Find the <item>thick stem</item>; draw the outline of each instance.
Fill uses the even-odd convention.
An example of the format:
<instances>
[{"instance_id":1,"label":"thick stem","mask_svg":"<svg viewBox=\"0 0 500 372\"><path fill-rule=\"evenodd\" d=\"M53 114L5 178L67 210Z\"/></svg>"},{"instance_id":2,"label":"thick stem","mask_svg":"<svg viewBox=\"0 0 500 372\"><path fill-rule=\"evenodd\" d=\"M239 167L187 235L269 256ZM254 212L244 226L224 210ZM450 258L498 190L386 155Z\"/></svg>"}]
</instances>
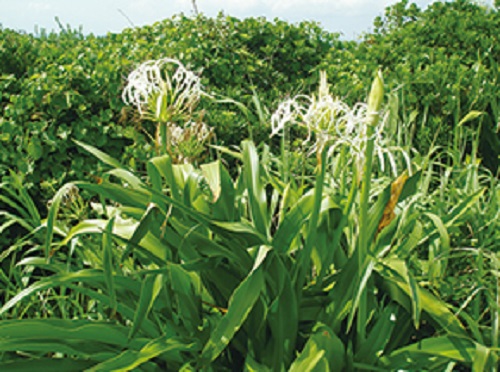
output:
<instances>
[{"instance_id":1,"label":"thick stem","mask_svg":"<svg viewBox=\"0 0 500 372\"><path fill-rule=\"evenodd\" d=\"M289 149L287 145L287 140L286 136L287 132L287 127L285 127L283 131L283 135L281 141L281 149L282 161L282 165L284 180L283 180L285 184L288 184L289 178L289 172L288 157Z\"/></svg>"},{"instance_id":2,"label":"thick stem","mask_svg":"<svg viewBox=\"0 0 500 372\"><path fill-rule=\"evenodd\" d=\"M375 143L374 134L379 118L379 113L383 98L383 84L380 71L374 81L372 86L368 103L368 114L370 115L366 126L366 139L362 180L362 186L360 198L360 210L358 238L358 280L361 281L368 252L369 242L368 230L369 226L368 214L369 200L373 162L373 155ZM363 290L360 298L357 321L357 328L359 339L359 344L365 343L366 335L367 309L366 299L366 290Z\"/></svg>"},{"instance_id":3,"label":"thick stem","mask_svg":"<svg viewBox=\"0 0 500 372\"><path fill-rule=\"evenodd\" d=\"M161 122L157 125L159 125L159 137L160 147L159 145L161 155L163 155L167 153L167 136L168 136L167 132L168 128L167 129L168 124L166 123Z\"/></svg>"},{"instance_id":4,"label":"thick stem","mask_svg":"<svg viewBox=\"0 0 500 372\"><path fill-rule=\"evenodd\" d=\"M305 244L297 263L297 270L295 280L295 286L298 300L300 300L305 279L308 271L310 271L311 254L314 246L316 244L317 228L323 195L324 182L327 164L326 165L327 151L325 148L321 148L318 157L318 161L319 173L316 179L316 182L314 194L314 203L308 227L308 232Z\"/></svg>"}]
</instances>

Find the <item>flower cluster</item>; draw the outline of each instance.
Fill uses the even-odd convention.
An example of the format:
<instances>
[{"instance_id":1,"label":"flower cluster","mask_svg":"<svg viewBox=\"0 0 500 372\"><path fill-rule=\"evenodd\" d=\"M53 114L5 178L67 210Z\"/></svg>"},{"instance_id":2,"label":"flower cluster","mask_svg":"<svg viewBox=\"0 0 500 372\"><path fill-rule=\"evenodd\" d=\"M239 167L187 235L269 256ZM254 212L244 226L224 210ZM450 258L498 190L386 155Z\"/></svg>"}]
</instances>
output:
<instances>
[{"instance_id":1,"label":"flower cluster","mask_svg":"<svg viewBox=\"0 0 500 372\"><path fill-rule=\"evenodd\" d=\"M169 143L168 141L167 151L172 158L177 163L189 163L199 161L206 155L206 151L203 145L213 137L213 129L201 121L197 122L191 122L186 123L183 127L177 126L170 126L168 130Z\"/></svg>"},{"instance_id":2,"label":"flower cluster","mask_svg":"<svg viewBox=\"0 0 500 372\"><path fill-rule=\"evenodd\" d=\"M147 116L151 119L165 123L177 119L187 113L192 111L198 103L201 95L203 94L199 77L191 71L185 68L183 64L175 59L167 58L162 59L147 61L131 72L127 79L127 84L123 92L122 97L125 103L136 107L141 115Z\"/></svg>"},{"instance_id":3,"label":"flower cluster","mask_svg":"<svg viewBox=\"0 0 500 372\"><path fill-rule=\"evenodd\" d=\"M154 139L157 151L161 153L168 153L174 161L179 163L197 161L205 155L205 145L213 135L213 130L200 120L203 115L192 115L202 95L208 96L201 88L200 78L196 74L189 70L179 61L169 58L162 59L147 61L142 64L128 76L127 83L122 95L123 100L127 104L135 106L143 117L156 122L156 133Z\"/></svg>"},{"instance_id":4,"label":"flower cluster","mask_svg":"<svg viewBox=\"0 0 500 372\"><path fill-rule=\"evenodd\" d=\"M328 151L328 156L333 155L339 147L344 146L348 147L360 170L364 161L366 143L370 139L374 140L374 151L378 158L382 172L385 165L385 157L387 157L393 173L397 174L396 162L393 151L401 151L408 167L410 163L408 155L402 149L389 146L389 141L383 136L384 124L385 120L380 120L368 138L368 127L371 115L366 104L358 103L351 108L345 103L330 94L326 73L321 72L319 91L317 96L298 95L281 103L271 118L272 136L282 133L289 125L298 125L306 128L309 134L305 141L309 145L311 153L319 153L324 150Z\"/></svg>"}]
</instances>

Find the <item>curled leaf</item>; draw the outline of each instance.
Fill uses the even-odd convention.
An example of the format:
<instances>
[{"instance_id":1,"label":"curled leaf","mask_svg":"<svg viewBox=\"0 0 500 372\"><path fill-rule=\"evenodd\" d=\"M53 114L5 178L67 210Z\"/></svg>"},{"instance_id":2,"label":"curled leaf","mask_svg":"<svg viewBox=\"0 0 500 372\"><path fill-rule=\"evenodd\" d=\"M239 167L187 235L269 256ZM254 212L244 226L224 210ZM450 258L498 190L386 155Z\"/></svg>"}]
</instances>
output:
<instances>
[{"instance_id":1,"label":"curled leaf","mask_svg":"<svg viewBox=\"0 0 500 372\"><path fill-rule=\"evenodd\" d=\"M391 195L389 200L385 207L383 214L378 226L377 231L377 235L381 231L391 223L395 216L394 210L397 203L400 195L408 178L406 171L398 177L391 185Z\"/></svg>"}]
</instances>

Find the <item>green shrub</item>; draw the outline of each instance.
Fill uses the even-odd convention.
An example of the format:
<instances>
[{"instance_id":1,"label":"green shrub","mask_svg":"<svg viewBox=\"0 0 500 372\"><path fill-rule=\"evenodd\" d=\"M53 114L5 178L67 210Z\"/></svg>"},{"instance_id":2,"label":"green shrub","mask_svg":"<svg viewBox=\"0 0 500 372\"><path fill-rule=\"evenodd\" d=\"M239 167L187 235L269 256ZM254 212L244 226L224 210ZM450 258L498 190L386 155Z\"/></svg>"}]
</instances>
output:
<instances>
[{"instance_id":1,"label":"green shrub","mask_svg":"<svg viewBox=\"0 0 500 372\"><path fill-rule=\"evenodd\" d=\"M479 148L485 164L495 175L498 169L498 157L500 153L500 136L497 125L500 115L498 98L499 94L500 26L500 15L498 11L469 0L458 0L450 2L435 2L423 11L407 0L403 0L386 9L385 16L375 19L373 33L366 34L356 54L364 57L365 64L382 65L390 87L399 89L402 110L407 114L416 113L410 118L414 123L415 140L413 145L423 153L427 153L435 145L457 147L454 136L456 128L463 117L472 110L483 111L485 115L467 125L485 134Z\"/></svg>"},{"instance_id":2,"label":"green shrub","mask_svg":"<svg viewBox=\"0 0 500 372\"><path fill-rule=\"evenodd\" d=\"M84 36L78 31L63 29L58 33L42 34L35 36L16 33L7 29L0 29L2 43L0 73L2 118L1 168L13 167L26 174L26 183L33 185L36 199L45 200L53 187L68 179L86 178L98 171L94 160L82 153L68 138L83 140L91 138L93 144L106 149L109 154L116 157L122 156L124 148L133 143L124 153L126 161L141 164L151 153L136 118L123 106L119 92L123 86L125 76L141 61L166 57L178 58L193 69L203 73L203 82L208 91L249 105L255 89L264 105L269 105L281 95L307 79L311 70L318 65L338 36L327 33L314 23L303 23L295 26L282 21L269 22L264 19L250 19L242 21L221 15L216 20L201 16L195 19L180 15L152 25L102 37ZM258 127L253 129L248 115L257 115L250 112L242 113L238 107L229 103L225 106L206 104L207 114L205 120L215 128L219 144L238 143L253 131L257 141L267 134L267 128ZM40 192L40 185L48 189Z\"/></svg>"}]
</instances>

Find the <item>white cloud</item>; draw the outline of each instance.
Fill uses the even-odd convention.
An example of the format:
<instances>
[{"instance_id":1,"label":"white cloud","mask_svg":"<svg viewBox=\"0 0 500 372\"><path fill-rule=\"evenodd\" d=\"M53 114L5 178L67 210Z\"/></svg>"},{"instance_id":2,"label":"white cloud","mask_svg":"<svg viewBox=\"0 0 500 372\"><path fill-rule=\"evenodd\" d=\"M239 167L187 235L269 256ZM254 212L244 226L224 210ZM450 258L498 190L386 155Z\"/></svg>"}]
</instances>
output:
<instances>
[{"instance_id":1,"label":"white cloud","mask_svg":"<svg viewBox=\"0 0 500 372\"><path fill-rule=\"evenodd\" d=\"M342 14L342 17L359 15L373 12L382 9L391 3L391 0L377 1L375 2L371 0L278 0L273 3L271 11L286 14L295 14L312 15L321 14L325 15Z\"/></svg>"},{"instance_id":2,"label":"white cloud","mask_svg":"<svg viewBox=\"0 0 500 372\"><path fill-rule=\"evenodd\" d=\"M108 31L118 32L130 24L117 9L122 11L138 26L156 22L182 12L188 15L193 14L192 0L93 0L79 1L57 0L32 0L28 1L0 0L0 23L5 27L32 31L36 24L42 27L57 28L53 18L57 16L65 23L70 23L73 28L83 24L84 31L102 34ZM293 22L308 20L319 21L328 31L343 32L348 39L369 29L375 17L383 14L385 7L399 0L237 0L195 0L200 12L210 16L215 16L221 11L228 15L240 18L264 16L270 19L278 18ZM426 6L436 0L412 0L422 7ZM490 3L494 0L483 0Z\"/></svg>"},{"instance_id":3,"label":"white cloud","mask_svg":"<svg viewBox=\"0 0 500 372\"><path fill-rule=\"evenodd\" d=\"M46 11L52 9L52 4L48 1L30 1L28 4L28 9L31 9L35 11L41 11L39 10Z\"/></svg>"},{"instance_id":4,"label":"white cloud","mask_svg":"<svg viewBox=\"0 0 500 372\"><path fill-rule=\"evenodd\" d=\"M229 14L235 13L240 14L247 12L257 11L260 9L264 9L268 7L267 2L260 0L235 0L231 1L223 0L207 0L203 1L196 1L198 8L202 12L207 12L207 13L223 11ZM191 4L191 0L187 0Z\"/></svg>"}]
</instances>

